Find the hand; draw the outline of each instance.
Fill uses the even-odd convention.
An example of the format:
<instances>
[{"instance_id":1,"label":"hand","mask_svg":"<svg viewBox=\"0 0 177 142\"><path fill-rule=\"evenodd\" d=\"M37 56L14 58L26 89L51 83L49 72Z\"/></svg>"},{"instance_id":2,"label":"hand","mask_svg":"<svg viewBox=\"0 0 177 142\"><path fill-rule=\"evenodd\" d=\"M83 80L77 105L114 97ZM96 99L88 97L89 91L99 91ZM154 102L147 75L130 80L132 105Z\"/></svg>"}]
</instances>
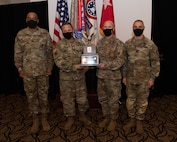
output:
<instances>
[{"instance_id":1,"label":"hand","mask_svg":"<svg viewBox=\"0 0 177 142\"><path fill-rule=\"evenodd\" d=\"M46 76L48 76L52 74L51 70L49 68L46 73Z\"/></svg>"},{"instance_id":2,"label":"hand","mask_svg":"<svg viewBox=\"0 0 177 142\"><path fill-rule=\"evenodd\" d=\"M126 78L123 78L122 81L125 86L126 84Z\"/></svg>"},{"instance_id":3,"label":"hand","mask_svg":"<svg viewBox=\"0 0 177 142\"><path fill-rule=\"evenodd\" d=\"M148 88L151 88L154 84L154 80L150 79L148 82Z\"/></svg>"},{"instance_id":4,"label":"hand","mask_svg":"<svg viewBox=\"0 0 177 142\"><path fill-rule=\"evenodd\" d=\"M75 69L78 69L76 70L81 69L82 69L82 68L81 64L76 64L78 65L74 65Z\"/></svg>"},{"instance_id":5,"label":"hand","mask_svg":"<svg viewBox=\"0 0 177 142\"><path fill-rule=\"evenodd\" d=\"M25 77L24 73L21 69L21 71L19 71L19 76L23 78Z\"/></svg>"},{"instance_id":6,"label":"hand","mask_svg":"<svg viewBox=\"0 0 177 142\"><path fill-rule=\"evenodd\" d=\"M99 63L101 64L97 67L101 69L106 69L106 65L103 63Z\"/></svg>"}]
</instances>

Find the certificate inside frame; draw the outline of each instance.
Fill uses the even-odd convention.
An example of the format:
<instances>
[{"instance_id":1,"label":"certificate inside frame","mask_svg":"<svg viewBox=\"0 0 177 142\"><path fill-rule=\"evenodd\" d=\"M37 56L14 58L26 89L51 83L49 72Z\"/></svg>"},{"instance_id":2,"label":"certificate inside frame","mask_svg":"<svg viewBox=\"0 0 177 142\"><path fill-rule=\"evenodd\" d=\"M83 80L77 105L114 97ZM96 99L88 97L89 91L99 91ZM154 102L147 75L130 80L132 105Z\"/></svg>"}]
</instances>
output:
<instances>
[{"instance_id":1,"label":"certificate inside frame","mask_svg":"<svg viewBox=\"0 0 177 142\"><path fill-rule=\"evenodd\" d=\"M84 66L99 66L99 55L97 54L82 54L81 59L81 65Z\"/></svg>"}]
</instances>

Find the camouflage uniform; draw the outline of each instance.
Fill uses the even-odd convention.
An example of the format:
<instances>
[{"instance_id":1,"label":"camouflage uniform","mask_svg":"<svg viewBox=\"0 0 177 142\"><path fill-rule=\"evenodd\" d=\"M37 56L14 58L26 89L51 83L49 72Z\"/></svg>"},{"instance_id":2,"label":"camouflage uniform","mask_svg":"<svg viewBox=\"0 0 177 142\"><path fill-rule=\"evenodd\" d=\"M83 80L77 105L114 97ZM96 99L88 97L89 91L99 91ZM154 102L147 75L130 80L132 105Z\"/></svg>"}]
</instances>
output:
<instances>
[{"instance_id":1,"label":"camouflage uniform","mask_svg":"<svg viewBox=\"0 0 177 142\"><path fill-rule=\"evenodd\" d=\"M121 75L121 71L120 73L121 68L125 62L124 45L125 44L114 36L110 39L106 39L105 37L99 40L97 44L97 53L99 54L100 62L100 63L104 63L106 65L106 69L97 69L98 84L97 88L98 96L99 103L101 104L104 117L108 117L108 116L112 119L117 119L118 115L119 104L118 103L119 99L121 96L121 87L122 89L121 82L122 77Z\"/></svg>"},{"instance_id":2,"label":"camouflage uniform","mask_svg":"<svg viewBox=\"0 0 177 142\"><path fill-rule=\"evenodd\" d=\"M53 65L52 46L52 41L50 36L47 30L37 27L36 31L32 32L27 28L23 29L17 33L17 34L14 47L15 47L15 51L14 56L15 64L19 71L22 70L24 73L25 77L23 78L24 82L24 88L26 92L27 97L29 106L31 113L35 114L42 113L46 113L49 111L48 106L48 99L49 79L47 75L46 74L47 70L52 70Z\"/></svg>"},{"instance_id":3,"label":"camouflage uniform","mask_svg":"<svg viewBox=\"0 0 177 142\"><path fill-rule=\"evenodd\" d=\"M80 70L76 69L74 65L80 64L81 62L81 55L83 51L83 49L84 43L83 43L77 39L73 38L71 42L69 42L65 39L60 40L56 45L56 46L53 51L54 59L54 61L57 67L59 67L60 71L59 75L60 77L60 90L61 96L60 98L63 104L64 113L66 117L75 116L76 111L75 108L75 99L77 103L79 111L81 112L85 112L88 108L88 102L87 95L85 78L85 74L83 70L81 68Z\"/></svg>"},{"instance_id":4,"label":"camouflage uniform","mask_svg":"<svg viewBox=\"0 0 177 142\"><path fill-rule=\"evenodd\" d=\"M136 40L132 38L125 42L125 45L127 57L127 61L124 68L123 69L123 75L126 79L126 89L127 99L126 101L127 109L129 116L129 117L138 119L139 120L143 120L145 116L145 112L147 108L148 104L148 99L149 93L148 82L151 78L154 82L155 78L159 75L160 68L159 55L157 46L152 41L145 37L144 38L140 40Z\"/></svg>"}]
</instances>

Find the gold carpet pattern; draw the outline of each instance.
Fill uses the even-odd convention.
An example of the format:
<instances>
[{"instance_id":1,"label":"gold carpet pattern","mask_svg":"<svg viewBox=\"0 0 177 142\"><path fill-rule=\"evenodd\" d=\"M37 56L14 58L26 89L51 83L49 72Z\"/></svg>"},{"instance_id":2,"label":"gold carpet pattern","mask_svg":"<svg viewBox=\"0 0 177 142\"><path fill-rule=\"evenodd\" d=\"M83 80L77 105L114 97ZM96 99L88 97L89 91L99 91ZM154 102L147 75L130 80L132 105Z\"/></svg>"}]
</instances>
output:
<instances>
[{"instance_id":1,"label":"gold carpet pattern","mask_svg":"<svg viewBox=\"0 0 177 142\"><path fill-rule=\"evenodd\" d=\"M52 99L49 100L50 106L50 111L48 119L52 129L48 132L44 132L40 129L39 133L35 135L30 134L30 129L32 125L32 120L29 113L26 96L24 95L5 95L1 94L0 97L0 142L177 142L177 95L167 95L152 97L149 100L149 106L147 110L146 117L144 122L144 126L145 132L142 134L137 134L133 127L129 133L125 133L122 128L125 124L127 120L127 114L125 106L125 99L122 99L119 111L118 110L119 116L117 120L117 126L115 131L110 132L105 129L98 128L96 124L102 120L102 113L100 108L90 108L87 113L89 117L93 122L95 126L90 127L85 125L78 119L78 115L76 115L74 125L71 130L67 131L62 130L65 122L66 122L66 118L63 115L62 108L57 108L57 101Z\"/></svg>"}]
</instances>

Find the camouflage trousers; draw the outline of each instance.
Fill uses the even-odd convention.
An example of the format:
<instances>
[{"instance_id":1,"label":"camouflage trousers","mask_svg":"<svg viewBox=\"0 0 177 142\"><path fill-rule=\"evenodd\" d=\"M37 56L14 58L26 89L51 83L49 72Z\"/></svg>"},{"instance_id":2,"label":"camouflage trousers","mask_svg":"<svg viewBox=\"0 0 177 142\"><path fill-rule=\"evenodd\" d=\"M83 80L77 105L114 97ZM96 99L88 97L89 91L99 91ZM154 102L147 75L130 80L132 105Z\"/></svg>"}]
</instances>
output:
<instances>
[{"instance_id":1,"label":"camouflage trousers","mask_svg":"<svg viewBox=\"0 0 177 142\"><path fill-rule=\"evenodd\" d=\"M77 102L77 106L79 111L82 112L86 112L89 106L88 104L87 93L85 80L81 79L83 80L79 80L73 81L69 80L65 81L66 80L60 80L60 95L61 93L60 99L63 104L63 108L64 114L66 117L71 116L75 116L76 114L76 106L75 102Z\"/></svg>"},{"instance_id":2,"label":"camouflage trousers","mask_svg":"<svg viewBox=\"0 0 177 142\"><path fill-rule=\"evenodd\" d=\"M43 113L47 113L49 112L48 103L48 96L49 82L48 77L44 76L36 76L38 77L29 78L25 78L23 79L24 83L24 90L25 90L28 102L29 110L30 108L30 113L34 114Z\"/></svg>"},{"instance_id":3,"label":"camouflage trousers","mask_svg":"<svg viewBox=\"0 0 177 142\"><path fill-rule=\"evenodd\" d=\"M121 81L119 80L114 80L102 79L98 78L98 82L97 91L99 103L101 104L102 108L103 115L104 117L108 117L108 116L112 119L117 119L118 117L118 115L119 103L118 103L121 96L121 88L122 90Z\"/></svg>"},{"instance_id":4,"label":"camouflage trousers","mask_svg":"<svg viewBox=\"0 0 177 142\"><path fill-rule=\"evenodd\" d=\"M140 84L136 84L128 82L127 81L126 88L126 93L127 97L126 101L126 105L129 117L134 118L141 120L143 120L145 118L145 114L148 104L148 99L150 91L148 87L147 82L142 83Z\"/></svg>"}]
</instances>

